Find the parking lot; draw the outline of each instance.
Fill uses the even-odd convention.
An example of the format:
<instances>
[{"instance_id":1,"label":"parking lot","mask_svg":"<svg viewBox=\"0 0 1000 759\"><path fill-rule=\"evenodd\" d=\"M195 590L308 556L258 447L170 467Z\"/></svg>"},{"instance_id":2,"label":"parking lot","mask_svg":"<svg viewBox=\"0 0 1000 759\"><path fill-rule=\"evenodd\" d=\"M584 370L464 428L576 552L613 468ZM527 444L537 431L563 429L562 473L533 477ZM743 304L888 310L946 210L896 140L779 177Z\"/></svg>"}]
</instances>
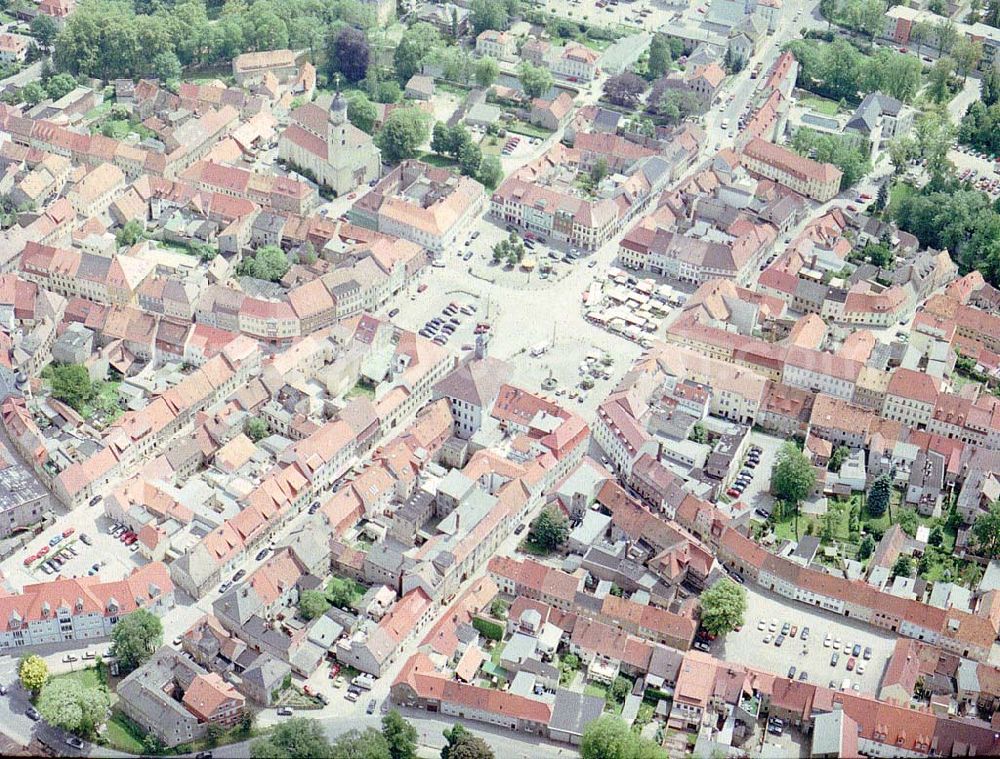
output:
<instances>
[{"instance_id":1,"label":"parking lot","mask_svg":"<svg viewBox=\"0 0 1000 759\"><path fill-rule=\"evenodd\" d=\"M980 190L987 193L994 198L1000 196L1000 164L983 153L979 153L965 146L960 146L949 151L948 156L955 165L960 179L967 180Z\"/></svg>"},{"instance_id":2,"label":"parking lot","mask_svg":"<svg viewBox=\"0 0 1000 759\"><path fill-rule=\"evenodd\" d=\"M826 686L833 682L838 689L847 678L852 686L857 683L861 693L875 694L897 638L863 624L855 624L842 617L790 601L755 587L747 583L748 607L744 625L740 632L733 632L713 643L712 654L727 660L766 670L780 676L787 676L790 667L794 665L796 680L804 670L809 682ZM872 648L872 658L866 662L859 656L856 661L864 666L863 674L845 669L851 653L845 653L845 647L856 645ZM781 647L775 647L773 640L785 622L798 627L796 636L787 636ZM809 636L805 645L801 639L803 627L809 627ZM840 658L837 665L831 666L831 656L836 652ZM833 639L829 647L823 645L827 634ZM841 642L839 650L835 651L833 643L838 637ZM771 632L768 628L776 620L778 630ZM764 631L757 628L762 619L766 625ZM765 636L770 636L772 642L764 643Z\"/></svg>"},{"instance_id":3,"label":"parking lot","mask_svg":"<svg viewBox=\"0 0 1000 759\"><path fill-rule=\"evenodd\" d=\"M776 460L777 454L785 440L776 436L752 431L750 438L750 444L760 448L760 462L753 470L753 477L739 498L743 503L748 504L755 509L760 509L765 513L770 513L773 505L773 497L769 494L770 482L770 475Z\"/></svg>"}]
</instances>

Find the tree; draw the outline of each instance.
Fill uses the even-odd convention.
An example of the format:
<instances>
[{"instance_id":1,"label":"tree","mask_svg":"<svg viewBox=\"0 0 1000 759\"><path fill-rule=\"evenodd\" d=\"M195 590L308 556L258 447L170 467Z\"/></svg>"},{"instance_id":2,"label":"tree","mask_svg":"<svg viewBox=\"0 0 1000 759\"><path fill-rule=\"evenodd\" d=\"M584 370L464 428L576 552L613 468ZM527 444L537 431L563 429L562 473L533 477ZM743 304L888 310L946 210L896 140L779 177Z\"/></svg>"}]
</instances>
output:
<instances>
[{"instance_id":1,"label":"tree","mask_svg":"<svg viewBox=\"0 0 1000 759\"><path fill-rule=\"evenodd\" d=\"M35 37L40 47L46 50L51 48L58 32L58 26L52 17L45 14L38 14L31 22L29 26L31 34Z\"/></svg>"},{"instance_id":2,"label":"tree","mask_svg":"<svg viewBox=\"0 0 1000 759\"><path fill-rule=\"evenodd\" d=\"M669 43L665 35L658 33L654 35L650 44L648 64L647 66L649 77L655 79L665 76L670 70L672 62Z\"/></svg>"},{"instance_id":3,"label":"tree","mask_svg":"<svg viewBox=\"0 0 1000 759\"><path fill-rule=\"evenodd\" d=\"M831 456L828 466L829 471L835 472L839 472L845 459L847 458L850 453L850 449L844 445L840 445L835 448Z\"/></svg>"},{"instance_id":4,"label":"tree","mask_svg":"<svg viewBox=\"0 0 1000 759\"><path fill-rule=\"evenodd\" d=\"M395 51L393 60L397 81L403 85L415 74L420 72L425 59L440 43L440 38L436 29L427 22L418 22L407 29Z\"/></svg>"},{"instance_id":5,"label":"tree","mask_svg":"<svg viewBox=\"0 0 1000 759\"><path fill-rule=\"evenodd\" d=\"M738 626L742 625L747 604L745 588L728 579L721 579L701 594L700 600L701 606L701 626L710 633L717 635L724 635Z\"/></svg>"},{"instance_id":6,"label":"tree","mask_svg":"<svg viewBox=\"0 0 1000 759\"><path fill-rule=\"evenodd\" d=\"M183 69L180 61L177 55L173 52L169 50L161 50L153 58L151 66L151 73L165 82L172 82L180 79Z\"/></svg>"},{"instance_id":7,"label":"tree","mask_svg":"<svg viewBox=\"0 0 1000 759\"><path fill-rule=\"evenodd\" d=\"M892 488L892 480L888 474L882 474L875 479L870 488L867 499L867 510L869 515L873 518L877 519L886 513L890 503Z\"/></svg>"},{"instance_id":8,"label":"tree","mask_svg":"<svg viewBox=\"0 0 1000 759\"><path fill-rule=\"evenodd\" d=\"M590 174L591 180L595 187L599 185L603 179L607 177L609 170L607 160L602 156L595 162L591 169Z\"/></svg>"},{"instance_id":9,"label":"tree","mask_svg":"<svg viewBox=\"0 0 1000 759\"><path fill-rule=\"evenodd\" d=\"M948 99L950 95L950 87L951 79L954 68L954 60L946 55L936 60L928 75L928 94L934 102L941 103Z\"/></svg>"},{"instance_id":10,"label":"tree","mask_svg":"<svg viewBox=\"0 0 1000 759\"><path fill-rule=\"evenodd\" d=\"M29 82L20 90L19 95L21 102L30 107L33 107L43 100L46 96L45 90L39 82L35 81Z\"/></svg>"},{"instance_id":11,"label":"tree","mask_svg":"<svg viewBox=\"0 0 1000 759\"><path fill-rule=\"evenodd\" d=\"M974 41L965 37L961 37L957 42L952 52L957 68L961 72L963 79L963 85L966 80L969 73L976 68L983 55L983 44L979 41Z\"/></svg>"},{"instance_id":12,"label":"tree","mask_svg":"<svg viewBox=\"0 0 1000 759\"><path fill-rule=\"evenodd\" d=\"M928 539L929 545L936 547L942 546L944 539L944 533L940 525L935 525L931 530Z\"/></svg>"},{"instance_id":13,"label":"tree","mask_svg":"<svg viewBox=\"0 0 1000 759\"><path fill-rule=\"evenodd\" d=\"M808 458L798 448L793 442L787 441L782 446L778 454L771 478L771 490L776 496L797 506L803 500L810 495L815 484L816 475Z\"/></svg>"},{"instance_id":14,"label":"tree","mask_svg":"<svg viewBox=\"0 0 1000 759\"><path fill-rule=\"evenodd\" d=\"M362 731L355 729L339 735L333 742L331 746L331 759L389 759L390 755L386 738L378 731L372 728Z\"/></svg>"},{"instance_id":15,"label":"tree","mask_svg":"<svg viewBox=\"0 0 1000 759\"><path fill-rule=\"evenodd\" d=\"M390 759L415 759L417 746L417 731L413 725L402 717L397 710L393 709L382 718L382 733L388 745Z\"/></svg>"},{"instance_id":16,"label":"tree","mask_svg":"<svg viewBox=\"0 0 1000 759\"><path fill-rule=\"evenodd\" d=\"M49 99L57 100L63 97L72 91L76 86L76 79L70 74L63 72L52 76L45 81L44 87L46 95Z\"/></svg>"},{"instance_id":17,"label":"tree","mask_svg":"<svg viewBox=\"0 0 1000 759\"><path fill-rule=\"evenodd\" d=\"M503 598L496 597L491 604L490 611L492 616L498 619L506 619L508 613L509 605Z\"/></svg>"},{"instance_id":18,"label":"tree","mask_svg":"<svg viewBox=\"0 0 1000 759\"><path fill-rule=\"evenodd\" d=\"M18 677L23 688L34 695L39 693L48 680L48 670L45 660L36 654L32 654L21 658L18 668Z\"/></svg>"},{"instance_id":19,"label":"tree","mask_svg":"<svg viewBox=\"0 0 1000 759\"><path fill-rule=\"evenodd\" d=\"M533 64L525 60L518 68L518 77L525 94L531 98L539 98L544 96L553 85L552 76L547 69Z\"/></svg>"},{"instance_id":20,"label":"tree","mask_svg":"<svg viewBox=\"0 0 1000 759\"><path fill-rule=\"evenodd\" d=\"M604 84L604 95L611 102L616 105L629 108L635 108L647 87L647 83L643 78L628 70L618 75L610 77Z\"/></svg>"},{"instance_id":21,"label":"tree","mask_svg":"<svg viewBox=\"0 0 1000 759\"><path fill-rule=\"evenodd\" d=\"M290 267L290 263L285 253L277 245L265 245L256 251L255 255L245 258L239 270L241 274L259 279L277 282L285 275Z\"/></svg>"},{"instance_id":22,"label":"tree","mask_svg":"<svg viewBox=\"0 0 1000 759\"><path fill-rule=\"evenodd\" d=\"M584 759L663 759L667 754L658 746L634 733L622 719L610 714L603 714L596 720L591 721L585 726L580 745L580 756Z\"/></svg>"},{"instance_id":23,"label":"tree","mask_svg":"<svg viewBox=\"0 0 1000 759\"><path fill-rule=\"evenodd\" d=\"M546 506L541 511L539 515L532 524L529 533L529 541L540 548L550 551L554 550L563 544L568 537L569 531L568 521L561 513L552 507Z\"/></svg>"},{"instance_id":24,"label":"tree","mask_svg":"<svg viewBox=\"0 0 1000 759\"><path fill-rule=\"evenodd\" d=\"M946 19L934 25L934 35L936 39L936 47L941 53L948 54L953 50L959 38L959 33L953 21Z\"/></svg>"},{"instance_id":25,"label":"tree","mask_svg":"<svg viewBox=\"0 0 1000 759\"><path fill-rule=\"evenodd\" d=\"M326 597L332 605L336 606L343 609L349 609L354 600L355 595L353 583L349 580L335 577L329 582L326 593Z\"/></svg>"},{"instance_id":26,"label":"tree","mask_svg":"<svg viewBox=\"0 0 1000 759\"><path fill-rule=\"evenodd\" d=\"M51 366L49 374L52 396L65 403L78 412L82 412L86 404L90 402L96 395L96 391L84 366L76 364L56 364Z\"/></svg>"},{"instance_id":27,"label":"tree","mask_svg":"<svg viewBox=\"0 0 1000 759\"><path fill-rule=\"evenodd\" d=\"M507 4L499 0L474 0L471 9L471 19L474 30L477 35L482 32L488 30L504 31L509 27L510 19Z\"/></svg>"},{"instance_id":28,"label":"tree","mask_svg":"<svg viewBox=\"0 0 1000 759\"><path fill-rule=\"evenodd\" d=\"M264 438L269 434L269 427L267 421L260 417L249 417L244 424L244 433L254 442L258 442Z\"/></svg>"},{"instance_id":29,"label":"tree","mask_svg":"<svg viewBox=\"0 0 1000 759\"><path fill-rule=\"evenodd\" d=\"M474 69L474 74L476 82L480 87L489 87L495 82L499 73L499 67L497 61L492 58L487 56L480 59L476 62Z\"/></svg>"},{"instance_id":30,"label":"tree","mask_svg":"<svg viewBox=\"0 0 1000 759\"><path fill-rule=\"evenodd\" d=\"M443 734L447 742L441 750L441 759L495 759L494 752L482 738L469 731L460 724L456 723L452 728L443 730Z\"/></svg>"},{"instance_id":31,"label":"tree","mask_svg":"<svg viewBox=\"0 0 1000 759\"><path fill-rule=\"evenodd\" d=\"M209 722L209 723L206 729L206 740L210 747L215 747L226 732L225 728L219 722Z\"/></svg>"},{"instance_id":32,"label":"tree","mask_svg":"<svg viewBox=\"0 0 1000 759\"><path fill-rule=\"evenodd\" d=\"M971 532L976 549L982 556L992 559L1000 556L1000 500L993 503L987 511L978 515L974 521Z\"/></svg>"},{"instance_id":33,"label":"tree","mask_svg":"<svg viewBox=\"0 0 1000 759\"><path fill-rule=\"evenodd\" d=\"M417 156L418 149L428 138L428 118L421 110L412 107L394 109L386 119L382 129L376 137L376 143L382 152L383 159L390 163L394 163Z\"/></svg>"},{"instance_id":34,"label":"tree","mask_svg":"<svg viewBox=\"0 0 1000 759\"><path fill-rule=\"evenodd\" d=\"M890 142L888 146L889 159L893 166L894 175L898 176L905 171L910 161L915 155L917 146L914 140L908 137L898 137Z\"/></svg>"},{"instance_id":35,"label":"tree","mask_svg":"<svg viewBox=\"0 0 1000 759\"><path fill-rule=\"evenodd\" d=\"M887 206L890 197L889 182L887 181L881 183L880 182L873 207L874 213L881 213Z\"/></svg>"},{"instance_id":36,"label":"tree","mask_svg":"<svg viewBox=\"0 0 1000 759\"><path fill-rule=\"evenodd\" d=\"M704 425L700 422L696 422L692 427L691 431L688 436L691 441L701 444L707 444L708 440L708 434Z\"/></svg>"},{"instance_id":37,"label":"tree","mask_svg":"<svg viewBox=\"0 0 1000 759\"><path fill-rule=\"evenodd\" d=\"M293 718L285 722L278 723L268 737L257 740L250 745L250 756L254 759L295 759L299 757L309 757L313 759L334 759L333 750L322 727L316 720L305 718Z\"/></svg>"},{"instance_id":38,"label":"tree","mask_svg":"<svg viewBox=\"0 0 1000 759\"><path fill-rule=\"evenodd\" d=\"M159 618L148 610L140 608L121 618L112 631L112 642L111 655L117 659L119 668L123 675L132 671L145 663L162 644L163 636L162 624Z\"/></svg>"},{"instance_id":39,"label":"tree","mask_svg":"<svg viewBox=\"0 0 1000 759\"><path fill-rule=\"evenodd\" d=\"M49 724L84 737L93 736L106 716L111 704L107 690L103 685L96 687L85 687L80 680L62 678L51 681L44 686L38 699L38 710Z\"/></svg>"},{"instance_id":40,"label":"tree","mask_svg":"<svg viewBox=\"0 0 1000 759\"><path fill-rule=\"evenodd\" d=\"M328 37L328 59L331 76L339 71L349 82L356 83L365 78L369 65L370 51L367 39L362 31L348 25Z\"/></svg>"},{"instance_id":41,"label":"tree","mask_svg":"<svg viewBox=\"0 0 1000 759\"><path fill-rule=\"evenodd\" d=\"M911 509L902 509L899 514L898 519L898 524L905 533L911 537L915 536L918 527L919 521L915 510Z\"/></svg>"},{"instance_id":42,"label":"tree","mask_svg":"<svg viewBox=\"0 0 1000 759\"><path fill-rule=\"evenodd\" d=\"M116 243L117 247L129 247L139 242L142 238L144 230L142 223L136 219L130 219L115 233Z\"/></svg>"},{"instance_id":43,"label":"tree","mask_svg":"<svg viewBox=\"0 0 1000 759\"><path fill-rule=\"evenodd\" d=\"M910 40L917 46L917 54L920 55L922 51L922 45L930 40L934 35L933 30L929 22L923 21L917 21L912 25L910 33Z\"/></svg>"},{"instance_id":44,"label":"tree","mask_svg":"<svg viewBox=\"0 0 1000 759\"><path fill-rule=\"evenodd\" d=\"M614 680L609 691L610 695L615 702L623 703L632 690L632 682L626 677L619 675Z\"/></svg>"},{"instance_id":45,"label":"tree","mask_svg":"<svg viewBox=\"0 0 1000 759\"><path fill-rule=\"evenodd\" d=\"M348 100L347 117L351 124L368 134L373 134L378 116L378 109L362 92L353 93Z\"/></svg>"},{"instance_id":46,"label":"tree","mask_svg":"<svg viewBox=\"0 0 1000 759\"><path fill-rule=\"evenodd\" d=\"M876 546L875 541L870 534L866 534L859 543L857 558L862 561L868 558L873 552Z\"/></svg>"},{"instance_id":47,"label":"tree","mask_svg":"<svg viewBox=\"0 0 1000 759\"><path fill-rule=\"evenodd\" d=\"M891 572L893 576L901 576L908 577L912 574L913 566L912 558L908 555L904 554L900 554L895 561L892 567Z\"/></svg>"},{"instance_id":48,"label":"tree","mask_svg":"<svg viewBox=\"0 0 1000 759\"><path fill-rule=\"evenodd\" d=\"M498 157L493 155L484 156L480 164L477 179L489 190L494 190L503 178L503 173L500 161Z\"/></svg>"},{"instance_id":49,"label":"tree","mask_svg":"<svg viewBox=\"0 0 1000 759\"><path fill-rule=\"evenodd\" d=\"M298 607L300 613L304 619L311 620L319 617L326 613L331 607L331 603L324 592L319 590L305 590L300 593Z\"/></svg>"}]
</instances>

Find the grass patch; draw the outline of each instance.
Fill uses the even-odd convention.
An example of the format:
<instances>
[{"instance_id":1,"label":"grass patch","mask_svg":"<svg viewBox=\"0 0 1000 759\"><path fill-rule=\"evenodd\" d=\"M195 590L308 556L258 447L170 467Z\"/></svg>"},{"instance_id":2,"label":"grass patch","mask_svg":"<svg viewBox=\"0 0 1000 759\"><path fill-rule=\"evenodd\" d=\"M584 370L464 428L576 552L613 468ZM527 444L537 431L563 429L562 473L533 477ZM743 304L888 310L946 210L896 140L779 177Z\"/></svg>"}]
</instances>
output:
<instances>
[{"instance_id":1,"label":"grass patch","mask_svg":"<svg viewBox=\"0 0 1000 759\"><path fill-rule=\"evenodd\" d=\"M551 136L552 132L546 129L542 128L521 120L516 120L508 123L504 128L509 132L538 138L543 140Z\"/></svg>"},{"instance_id":2,"label":"grass patch","mask_svg":"<svg viewBox=\"0 0 1000 759\"><path fill-rule=\"evenodd\" d=\"M106 684L96 667L89 668L54 676L50 680L74 680L79 682L86 689L95 689Z\"/></svg>"},{"instance_id":3,"label":"grass patch","mask_svg":"<svg viewBox=\"0 0 1000 759\"><path fill-rule=\"evenodd\" d=\"M506 641L498 641L491 652L490 660L494 667L499 668L501 667L500 660L503 652L506 646Z\"/></svg>"},{"instance_id":4,"label":"grass patch","mask_svg":"<svg viewBox=\"0 0 1000 759\"><path fill-rule=\"evenodd\" d=\"M458 85L448 82L442 82L440 81L435 83L435 92L442 92L454 95L460 98L465 98L469 92L469 88Z\"/></svg>"},{"instance_id":5,"label":"grass patch","mask_svg":"<svg viewBox=\"0 0 1000 759\"><path fill-rule=\"evenodd\" d=\"M430 165L441 168L457 168L459 164L457 161L449 157L440 155L432 152L425 152L419 158L419 160Z\"/></svg>"},{"instance_id":6,"label":"grass patch","mask_svg":"<svg viewBox=\"0 0 1000 759\"><path fill-rule=\"evenodd\" d=\"M345 394L345 399L349 399L358 397L362 397L374 401L375 395L375 389L368 384L359 381Z\"/></svg>"},{"instance_id":7,"label":"grass patch","mask_svg":"<svg viewBox=\"0 0 1000 759\"><path fill-rule=\"evenodd\" d=\"M104 100L101 104L95 107L84 114L84 120L89 122L101 118L109 113L114 104L113 100L109 98Z\"/></svg>"},{"instance_id":8,"label":"grass patch","mask_svg":"<svg viewBox=\"0 0 1000 759\"><path fill-rule=\"evenodd\" d=\"M911 185L904 182L896 182L892 187L890 191L889 201L884 212L884 218L893 218L898 210L900 204L918 191Z\"/></svg>"},{"instance_id":9,"label":"grass patch","mask_svg":"<svg viewBox=\"0 0 1000 759\"><path fill-rule=\"evenodd\" d=\"M840 111L840 107L838 103L832 100L815 96L811 96L800 100L800 105L808 108L818 113L829 116L836 116Z\"/></svg>"},{"instance_id":10,"label":"grass patch","mask_svg":"<svg viewBox=\"0 0 1000 759\"><path fill-rule=\"evenodd\" d=\"M106 724L106 730L104 737L108 745L117 750L136 755L142 755L145 751L143 740L146 732L133 722L120 711L115 710Z\"/></svg>"}]
</instances>

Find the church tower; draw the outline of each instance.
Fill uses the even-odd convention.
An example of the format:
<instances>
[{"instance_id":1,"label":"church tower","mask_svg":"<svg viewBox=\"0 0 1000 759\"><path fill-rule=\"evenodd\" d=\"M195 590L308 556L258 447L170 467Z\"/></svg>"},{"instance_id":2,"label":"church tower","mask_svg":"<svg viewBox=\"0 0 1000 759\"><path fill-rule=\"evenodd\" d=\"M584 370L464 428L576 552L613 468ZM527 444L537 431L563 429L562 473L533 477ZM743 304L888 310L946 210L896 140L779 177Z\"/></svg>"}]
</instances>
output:
<instances>
[{"instance_id":1,"label":"church tower","mask_svg":"<svg viewBox=\"0 0 1000 759\"><path fill-rule=\"evenodd\" d=\"M338 90L332 101L328 117L327 137L328 153L328 161L333 164L338 163L337 156L347 150L346 141L347 123L347 102Z\"/></svg>"}]
</instances>

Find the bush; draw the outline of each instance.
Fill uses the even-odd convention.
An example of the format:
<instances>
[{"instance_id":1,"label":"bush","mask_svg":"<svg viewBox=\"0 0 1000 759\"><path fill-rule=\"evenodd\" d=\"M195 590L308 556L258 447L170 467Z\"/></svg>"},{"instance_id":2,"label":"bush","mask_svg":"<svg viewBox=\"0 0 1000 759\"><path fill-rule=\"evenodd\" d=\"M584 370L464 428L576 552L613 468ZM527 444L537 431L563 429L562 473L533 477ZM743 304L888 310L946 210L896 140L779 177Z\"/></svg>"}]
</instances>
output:
<instances>
[{"instance_id":1,"label":"bush","mask_svg":"<svg viewBox=\"0 0 1000 759\"><path fill-rule=\"evenodd\" d=\"M474 617L472 623L473 627L485 637L495 641L499 641L503 639L504 629L503 625L491 620L480 617Z\"/></svg>"}]
</instances>

